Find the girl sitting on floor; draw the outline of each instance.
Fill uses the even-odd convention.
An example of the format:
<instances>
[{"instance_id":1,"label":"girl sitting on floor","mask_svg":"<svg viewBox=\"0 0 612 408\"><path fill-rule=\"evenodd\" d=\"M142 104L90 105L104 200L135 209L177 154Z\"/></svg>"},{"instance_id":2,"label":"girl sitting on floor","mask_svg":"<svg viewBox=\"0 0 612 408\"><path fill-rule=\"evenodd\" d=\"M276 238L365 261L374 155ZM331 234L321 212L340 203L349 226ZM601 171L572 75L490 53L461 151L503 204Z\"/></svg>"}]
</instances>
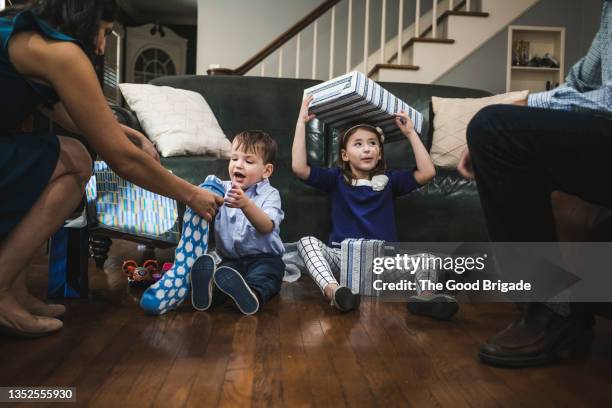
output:
<instances>
[{"instance_id":1,"label":"girl sitting on floor","mask_svg":"<svg viewBox=\"0 0 612 408\"><path fill-rule=\"evenodd\" d=\"M397 242L394 198L407 194L429 182L435 175L435 168L408 115L403 111L396 114L396 124L412 145L416 160L415 170L387 171L384 158L384 137L380 129L367 124L357 124L343 133L340 143L338 167L328 169L308 165L305 138L306 124L315 117L307 111L313 97L304 98L297 123L292 151L292 169L296 176L307 184L326 192L331 196L331 213L332 225L328 245L311 236L300 239L298 249L310 274L325 296L335 307L344 312L359 308L360 296L352 293L350 289L339 285L336 276L340 268L341 252L339 248L331 248L331 243L339 243L348 238L362 238ZM457 305L452 297L444 295L434 295L430 293L415 297L413 304L420 306L409 309L414 312L438 318L448 318L457 311Z\"/></svg>"}]
</instances>

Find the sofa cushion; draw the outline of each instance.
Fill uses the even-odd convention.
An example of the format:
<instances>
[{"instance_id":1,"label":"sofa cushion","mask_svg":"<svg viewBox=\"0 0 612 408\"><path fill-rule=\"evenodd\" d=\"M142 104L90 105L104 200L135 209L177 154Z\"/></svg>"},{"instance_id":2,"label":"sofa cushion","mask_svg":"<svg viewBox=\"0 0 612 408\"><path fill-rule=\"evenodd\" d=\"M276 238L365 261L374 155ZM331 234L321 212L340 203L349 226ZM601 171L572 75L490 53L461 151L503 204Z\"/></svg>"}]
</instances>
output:
<instances>
[{"instance_id":1,"label":"sofa cushion","mask_svg":"<svg viewBox=\"0 0 612 408\"><path fill-rule=\"evenodd\" d=\"M202 96L196 92L170 87L141 84L119 84L121 91L131 109L135 111L140 123L163 157L175 156L208 154L218 157L228 157L231 147L206 101Z\"/></svg>"},{"instance_id":2,"label":"sofa cushion","mask_svg":"<svg viewBox=\"0 0 612 408\"><path fill-rule=\"evenodd\" d=\"M497 104L511 104L526 99L529 91L519 91L481 98L448 98L432 97L432 103L434 114L434 131L432 145L430 151L434 165L447 168L456 168L459 162L460 157L466 146L466 131L469 123L476 113L486 106Z\"/></svg>"}]
</instances>

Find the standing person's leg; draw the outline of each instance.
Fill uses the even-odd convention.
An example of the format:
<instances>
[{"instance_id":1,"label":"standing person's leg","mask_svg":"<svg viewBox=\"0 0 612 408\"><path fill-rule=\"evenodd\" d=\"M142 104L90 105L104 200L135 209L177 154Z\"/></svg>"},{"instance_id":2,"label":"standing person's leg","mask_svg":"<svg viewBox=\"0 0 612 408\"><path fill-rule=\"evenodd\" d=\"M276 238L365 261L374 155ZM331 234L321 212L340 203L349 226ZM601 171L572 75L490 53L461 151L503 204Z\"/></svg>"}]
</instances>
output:
<instances>
[{"instance_id":1,"label":"standing person's leg","mask_svg":"<svg viewBox=\"0 0 612 408\"><path fill-rule=\"evenodd\" d=\"M610 178L612 171L607 163L612 146L612 121L588 114L499 105L486 108L478 113L468 127L468 144L476 176L481 201L491 239L495 242L548 242L556 240L556 235L551 200L551 191L558 190L578 196L590 202L607 206L612 206L612 190L599 185L598 180ZM562 349L570 347L589 329L590 320L574 310L569 316L562 316L539 304L530 304L524 306L521 318L485 344L480 354L482 360L499 365L529 365L543 363L556 357Z\"/></svg>"},{"instance_id":2,"label":"standing person's leg","mask_svg":"<svg viewBox=\"0 0 612 408\"><path fill-rule=\"evenodd\" d=\"M309 273L326 298L330 300L334 306L341 311L346 312L358 308L360 303L360 295L352 293L350 289L340 286L334 275L339 273L341 260L341 250L327 247L323 242L314 237L308 236L299 240L297 245L299 253L305 263Z\"/></svg>"},{"instance_id":3,"label":"standing person's leg","mask_svg":"<svg viewBox=\"0 0 612 408\"><path fill-rule=\"evenodd\" d=\"M58 330L63 326L60 320L48 318L37 317L29 313L18 301L13 291L15 283L19 285L18 278L41 245L54 233L77 206L83 195L85 186L91 175L92 167L91 159L85 147L76 140L60 137L60 154L56 168L47 186L38 199L22 220L0 244L0 298L0 326L4 331L27 335L39 335Z\"/></svg>"}]
</instances>

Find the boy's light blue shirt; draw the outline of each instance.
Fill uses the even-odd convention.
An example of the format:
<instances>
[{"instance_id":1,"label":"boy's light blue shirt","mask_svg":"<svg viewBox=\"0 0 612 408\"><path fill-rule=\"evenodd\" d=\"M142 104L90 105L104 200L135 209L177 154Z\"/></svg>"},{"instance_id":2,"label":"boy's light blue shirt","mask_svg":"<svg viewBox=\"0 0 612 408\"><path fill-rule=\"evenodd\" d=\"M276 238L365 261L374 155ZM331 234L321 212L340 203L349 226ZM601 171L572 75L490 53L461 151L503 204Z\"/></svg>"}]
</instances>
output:
<instances>
[{"instance_id":1,"label":"boy's light blue shirt","mask_svg":"<svg viewBox=\"0 0 612 408\"><path fill-rule=\"evenodd\" d=\"M612 4L611 0L604 0L601 23L599 30L586 56L579 61L570 71L566 79L565 85L547 92L533 94L529 96L528 105L534 107L574 111L594 111L612 115Z\"/></svg>"},{"instance_id":2,"label":"boy's light blue shirt","mask_svg":"<svg viewBox=\"0 0 612 408\"><path fill-rule=\"evenodd\" d=\"M241 209L228 207L224 205L220 208L215 220L215 229L216 249L221 257L234 259L250 255L267 254L283 256L284 248L280 236L280 225L285 216L281 206L281 199L278 190L271 186L269 180L265 179L246 189L245 193L257 206L263 210L274 223L273 232L266 234L259 233L251 224L244 214ZM231 181L222 181L226 191L231 190Z\"/></svg>"}]
</instances>

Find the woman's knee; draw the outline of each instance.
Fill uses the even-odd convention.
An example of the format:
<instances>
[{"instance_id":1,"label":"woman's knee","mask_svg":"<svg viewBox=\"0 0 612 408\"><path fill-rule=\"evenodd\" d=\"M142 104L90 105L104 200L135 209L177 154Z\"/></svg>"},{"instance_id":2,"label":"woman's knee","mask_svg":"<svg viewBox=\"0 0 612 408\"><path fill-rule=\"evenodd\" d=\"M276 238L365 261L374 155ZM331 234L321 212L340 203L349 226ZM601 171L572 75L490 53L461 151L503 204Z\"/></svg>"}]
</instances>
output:
<instances>
[{"instance_id":1,"label":"woman's knee","mask_svg":"<svg viewBox=\"0 0 612 408\"><path fill-rule=\"evenodd\" d=\"M88 181L92 174L92 169L93 165L91 156L83 144L75 139L64 137L60 137L60 156L58 166L64 175L69 174L79 178L79 180L84 183Z\"/></svg>"}]
</instances>

